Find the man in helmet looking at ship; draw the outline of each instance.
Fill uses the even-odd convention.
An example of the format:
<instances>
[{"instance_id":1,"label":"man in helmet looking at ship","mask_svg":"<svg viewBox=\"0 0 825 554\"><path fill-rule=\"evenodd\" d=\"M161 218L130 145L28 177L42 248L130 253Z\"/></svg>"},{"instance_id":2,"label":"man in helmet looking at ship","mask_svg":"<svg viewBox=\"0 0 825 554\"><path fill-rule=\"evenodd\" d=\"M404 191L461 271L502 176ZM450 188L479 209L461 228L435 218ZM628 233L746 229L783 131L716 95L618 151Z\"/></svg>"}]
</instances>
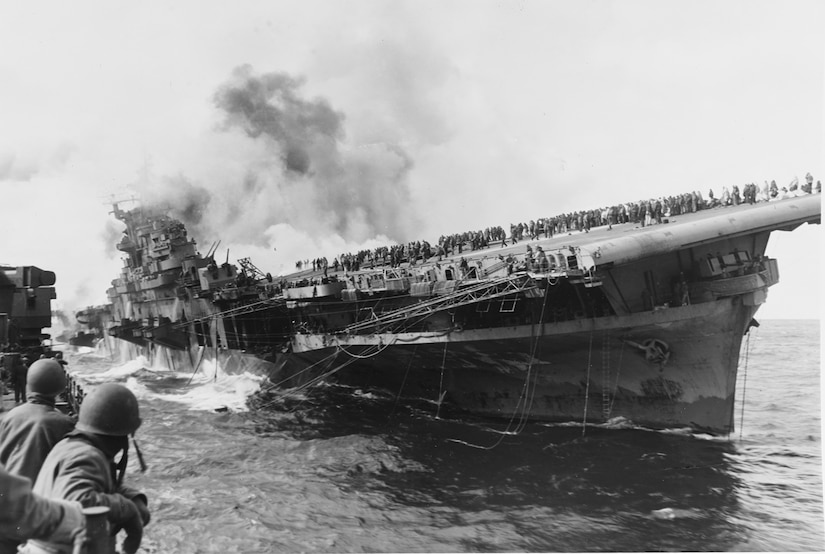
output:
<instances>
[{"instance_id":1,"label":"man in helmet looking at ship","mask_svg":"<svg viewBox=\"0 0 825 554\"><path fill-rule=\"evenodd\" d=\"M57 410L55 406L57 396L66 389L66 378L61 365L53 359L40 359L33 363L28 372L26 386L26 403L17 406L0 420L0 464L4 465L9 472L28 478L34 483L44 460L55 444L74 428L73 419Z\"/></svg>"},{"instance_id":2,"label":"man in helmet looking at ship","mask_svg":"<svg viewBox=\"0 0 825 554\"><path fill-rule=\"evenodd\" d=\"M0 420L0 462L10 473L28 478L33 484L46 457L56 443L74 428L73 419L57 410L55 406L56 397L66 389L66 379L62 366L54 359L39 359L29 367L26 383L26 402L15 407ZM0 550L15 552L18 541L9 537L0 537Z\"/></svg>"},{"instance_id":3,"label":"man in helmet looking at ship","mask_svg":"<svg viewBox=\"0 0 825 554\"><path fill-rule=\"evenodd\" d=\"M130 390L120 384L109 383L100 385L87 396L82 403L76 428L54 447L44 462L34 487L34 492L48 498L54 498L80 502L84 507L105 506L109 508L108 520L111 528L110 551L115 552L116 533L122 529L127 533L120 550L128 554L136 553L141 543L144 525L148 524L150 516L145 495L123 484L128 457L128 439L141 425L137 400ZM30 540L24 552L63 552L61 545ZM122 452L119 462L114 459Z\"/></svg>"}]
</instances>

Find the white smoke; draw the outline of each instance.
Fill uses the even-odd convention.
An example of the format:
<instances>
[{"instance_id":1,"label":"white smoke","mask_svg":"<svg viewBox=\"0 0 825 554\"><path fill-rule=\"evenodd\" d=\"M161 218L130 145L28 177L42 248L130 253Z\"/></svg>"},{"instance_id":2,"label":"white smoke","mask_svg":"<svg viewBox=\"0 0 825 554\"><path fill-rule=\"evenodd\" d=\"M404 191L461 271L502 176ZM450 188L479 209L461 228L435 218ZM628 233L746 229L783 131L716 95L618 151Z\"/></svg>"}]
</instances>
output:
<instances>
[{"instance_id":1,"label":"white smoke","mask_svg":"<svg viewBox=\"0 0 825 554\"><path fill-rule=\"evenodd\" d=\"M249 256L266 272L279 273L293 269L295 261L337 254L406 240L416 225L407 178L413 162L402 147L385 142L354 146L346 142L345 117L322 98L306 99L302 95L303 80L284 73L255 74L249 65L237 68L226 82L218 87L214 100L220 119L215 140L216 157L205 163L196 177L179 175L140 180L133 187L143 204L167 210L186 224L189 235L197 240L203 254L209 245L221 240L218 259L229 249L230 259ZM225 165L212 171L207 170L220 162Z\"/></svg>"}]
</instances>

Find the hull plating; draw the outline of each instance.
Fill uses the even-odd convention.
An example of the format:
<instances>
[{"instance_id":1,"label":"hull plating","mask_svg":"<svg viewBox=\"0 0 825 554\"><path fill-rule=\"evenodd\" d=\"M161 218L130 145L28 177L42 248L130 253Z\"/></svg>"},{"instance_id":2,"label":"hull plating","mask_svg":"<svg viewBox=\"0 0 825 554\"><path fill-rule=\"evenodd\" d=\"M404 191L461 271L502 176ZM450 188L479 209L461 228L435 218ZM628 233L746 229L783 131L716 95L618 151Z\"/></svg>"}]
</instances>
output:
<instances>
[{"instance_id":1,"label":"hull plating","mask_svg":"<svg viewBox=\"0 0 825 554\"><path fill-rule=\"evenodd\" d=\"M339 379L363 386L369 384L386 387L397 394L418 395L437 401L441 398L471 412L499 417L539 419L553 421L602 422L618 416L652 428L688 427L723 434L733 431L733 410L738 357L742 337L756 309L734 298L715 302L662 310L657 312L530 326L435 333L380 334L345 337L330 335L298 335L293 341L294 353L283 359L274 378L280 381L296 375L294 386L325 374L337 373Z\"/></svg>"}]
</instances>

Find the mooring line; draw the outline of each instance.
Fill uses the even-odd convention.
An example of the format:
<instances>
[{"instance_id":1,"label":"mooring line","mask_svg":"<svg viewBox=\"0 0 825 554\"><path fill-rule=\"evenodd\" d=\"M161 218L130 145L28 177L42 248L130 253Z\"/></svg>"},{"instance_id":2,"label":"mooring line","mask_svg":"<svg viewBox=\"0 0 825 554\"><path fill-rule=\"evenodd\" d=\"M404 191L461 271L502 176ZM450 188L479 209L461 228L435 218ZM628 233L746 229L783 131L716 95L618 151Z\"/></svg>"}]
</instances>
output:
<instances>
[{"instance_id":1,"label":"mooring line","mask_svg":"<svg viewBox=\"0 0 825 554\"><path fill-rule=\"evenodd\" d=\"M444 343L444 348L441 367L441 373L439 387L439 395L437 405L436 419L439 419L440 411L444 393L443 392L443 378L445 369L445 365L447 349L447 342Z\"/></svg>"},{"instance_id":2,"label":"mooring line","mask_svg":"<svg viewBox=\"0 0 825 554\"><path fill-rule=\"evenodd\" d=\"M585 397L584 410L582 429L582 436L585 436L586 429L586 425L588 406L589 395L590 379L590 375L592 351L593 331L591 327L589 343L588 362L587 366L586 383Z\"/></svg>"},{"instance_id":3,"label":"mooring line","mask_svg":"<svg viewBox=\"0 0 825 554\"><path fill-rule=\"evenodd\" d=\"M448 441L457 443L474 448L485 450L491 450L501 444L505 437L509 435L517 435L521 433L526 426L530 410L535 397L535 390L537 386L537 375L534 376L532 369L533 363L543 331L542 331L536 336L534 330L531 339L535 338L535 342L531 341L531 351L525 379L519 399L504 431L492 430L490 431L500 434L499 438L492 445L486 446L482 446L458 439L447 439ZM519 412L519 406L522 406L522 401L524 401L520 419L516 426L515 430L511 432L510 428L516 416ZM539 320L543 330L544 326L543 320L546 304L546 294ZM533 384L531 389L530 385L530 379L533 375Z\"/></svg>"},{"instance_id":4,"label":"mooring line","mask_svg":"<svg viewBox=\"0 0 825 554\"><path fill-rule=\"evenodd\" d=\"M743 376L743 386L740 413L740 434L739 439L741 443L744 424L744 414L746 390L747 378L747 372L749 356L750 342L751 332L749 328L747 335L745 355L745 360Z\"/></svg>"}]
</instances>

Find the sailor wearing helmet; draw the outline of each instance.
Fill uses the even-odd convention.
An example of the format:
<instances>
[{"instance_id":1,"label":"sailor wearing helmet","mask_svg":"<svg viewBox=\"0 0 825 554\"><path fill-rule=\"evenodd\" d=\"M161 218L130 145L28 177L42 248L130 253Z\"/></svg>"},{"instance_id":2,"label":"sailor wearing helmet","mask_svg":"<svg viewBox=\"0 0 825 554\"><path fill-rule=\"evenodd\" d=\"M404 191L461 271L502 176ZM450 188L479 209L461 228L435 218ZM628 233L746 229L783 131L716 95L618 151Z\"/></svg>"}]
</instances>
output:
<instances>
[{"instance_id":1,"label":"sailor wearing helmet","mask_svg":"<svg viewBox=\"0 0 825 554\"><path fill-rule=\"evenodd\" d=\"M0 421L0 465L4 466L9 473L27 478L33 484L45 459L56 443L74 428L74 421L68 416L55 409L55 398L66 389L66 379L64 371L58 362L52 359L41 359L34 362L29 369L26 382L26 402L15 407ZM0 533L0 552L16 552L21 537Z\"/></svg>"},{"instance_id":2,"label":"sailor wearing helmet","mask_svg":"<svg viewBox=\"0 0 825 554\"><path fill-rule=\"evenodd\" d=\"M26 386L26 403L15 406L0 422L0 462L12 473L28 478L34 483L45 458L54 445L74 428L74 421L68 416L55 409L56 397L66 389L65 373L59 363L53 359L42 359L34 362L28 371Z\"/></svg>"},{"instance_id":3,"label":"sailor wearing helmet","mask_svg":"<svg viewBox=\"0 0 825 554\"><path fill-rule=\"evenodd\" d=\"M106 383L98 386L84 400L81 406L76 428L54 447L45 460L34 487L34 492L48 498L78 501L85 507L104 506L109 507L108 518L111 529L109 552L115 552L116 533L122 529L127 533L121 548L122 552L133 554L140 546L144 527L150 519L146 495L123 484L128 457L129 435L133 436L141 423L137 399L130 390L120 384ZM71 547L51 542L30 541L21 552L72 552ZM116 464L114 459L122 452L120 459Z\"/></svg>"}]
</instances>

